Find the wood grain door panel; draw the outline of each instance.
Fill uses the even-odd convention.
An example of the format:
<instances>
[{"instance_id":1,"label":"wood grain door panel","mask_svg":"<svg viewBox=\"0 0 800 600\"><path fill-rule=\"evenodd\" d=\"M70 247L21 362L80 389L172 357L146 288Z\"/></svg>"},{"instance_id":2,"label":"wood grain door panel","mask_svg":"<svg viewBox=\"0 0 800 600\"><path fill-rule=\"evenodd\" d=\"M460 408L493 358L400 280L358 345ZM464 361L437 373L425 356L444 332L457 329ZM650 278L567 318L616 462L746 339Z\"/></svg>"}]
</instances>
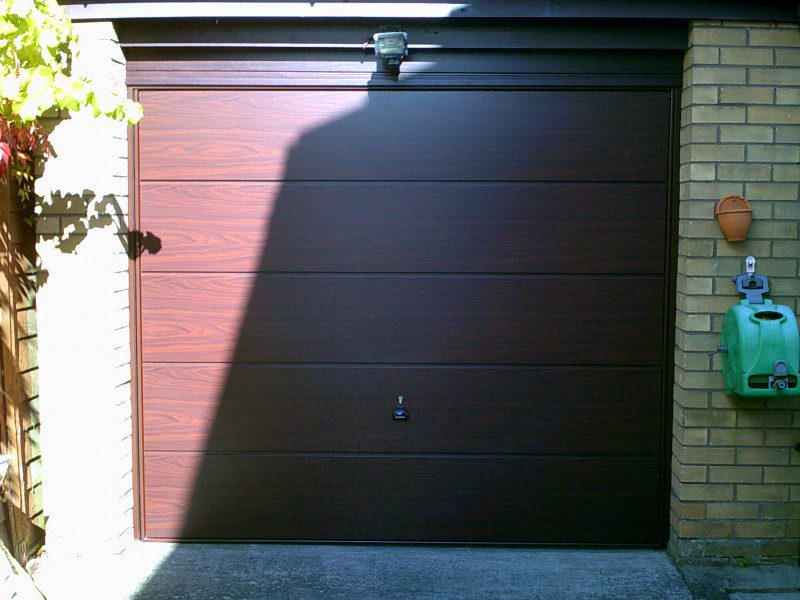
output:
<instances>
[{"instance_id":1,"label":"wood grain door panel","mask_svg":"<svg viewBox=\"0 0 800 600\"><path fill-rule=\"evenodd\" d=\"M145 364L143 371L144 397L144 450L214 452L318 452L515 453L657 455L660 443L660 368L633 368L490 367L298 366L251 364ZM400 395L411 417L406 423L391 421Z\"/></svg>"},{"instance_id":2,"label":"wood grain door panel","mask_svg":"<svg viewBox=\"0 0 800 600\"><path fill-rule=\"evenodd\" d=\"M142 206L141 229L161 239L161 250L142 255L142 270L146 272L316 272L480 272L509 273L662 274L664 267L666 185L662 184L593 184L349 182L235 182L145 182L141 188Z\"/></svg>"},{"instance_id":3,"label":"wood grain door panel","mask_svg":"<svg viewBox=\"0 0 800 600\"><path fill-rule=\"evenodd\" d=\"M143 526L146 539L657 544L663 531L664 403L670 177L673 92L666 88L624 89L429 89L169 88L138 91L147 116L138 127L136 228L152 240L137 263ZM401 395L410 421L391 420Z\"/></svg>"},{"instance_id":4,"label":"wood grain door panel","mask_svg":"<svg viewBox=\"0 0 800 600\"><path fill-rule=\"evenodd\" d=\"M660 336L663 325L663 280L653 277L636 279L635 301L621 302L621 290L630 283L625 278L568 276L451 276L188 274L146 274L142 274L143 358L146 362L271 362L613 364L657 365L661 360Z\"/></svg>"},{"instance_id":5,"label":"wood grain door panel","mask_svg":"<svg viewBox=\"0 0 800 600\"><path fill-rule=\"evenodd\" d=\"M146 525L149 539L220 539L493 542L574 543L647 544L657 537L659 460L646 458L493 457L489 456L327 456L242 454L237 456L212 454L148 452L145 474Z\"/></svg>"},{"instance_id":6,"label":"wood grain door panel","mask_svg":"<svg viewBox=\"0 0 800 600\"><path fill-rule=\"evenodd\" d=\"M143 181L202 180L263 181L273 180L536 181L665 181L668 164L668 140L670 125L670 94L666 91L348 91L293 90L242 91L148 90L138 96L148 117L139 126L140 145L148 151L140 153L140 176Z\"/></svg>"}]
</instances>

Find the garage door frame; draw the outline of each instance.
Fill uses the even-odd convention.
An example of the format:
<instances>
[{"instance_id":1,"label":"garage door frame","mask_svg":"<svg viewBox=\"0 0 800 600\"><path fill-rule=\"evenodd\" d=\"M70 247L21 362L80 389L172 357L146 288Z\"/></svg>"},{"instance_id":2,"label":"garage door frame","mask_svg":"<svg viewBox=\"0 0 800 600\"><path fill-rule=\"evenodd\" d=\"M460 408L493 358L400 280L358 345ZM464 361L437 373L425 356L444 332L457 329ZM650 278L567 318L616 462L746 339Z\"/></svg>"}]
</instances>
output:
<instances>
[{"instance_id":1,"label":"garage door frame","mask_svg":"<svg viewBox=\"0 0 800 600\"><path fill-rule=\"evenodd\" d=\"M470 73L435 73L417 74L413 79L396 81L387 76L374 77L369 72L335 71L315 71L314 50L306 50L309 56L300 69L290 72L278 70L237 71L236 64L225 60L226 49L215 52L210 60L203 61L203 70L186 70L173 62L163 49L128 47L128 83L131 95L136 100L140 91L153 89L230 90L256 89L269 90L328 90L377 89L408 90L516 90L524 91L623 90L666 90L670 92L672 115L669 158L667 245L664 282L665 310L663 325L661 478L659 486L661 535L657 547L665 547L668 537L671 441L674 329L677 250L677 173L681 83L672 61L663 72L620 73L615 58L621 54L617 49L606 52L600 51L580 59L584 73L562 73L556 67L525 73L492 72ZM144 524L143 474L142 407L140 399L142 368L140 335L141 327L141 307L140 263L132 259L130 271L132 374L132 398L134 437L134 528L137 539L147 539ZM139 232L138 128L130 140L129 180L130 186L129 222L131 231ZM130 241L132 257L148 250L134 234ZM545 66L557 53L537 61ZM276 60L265 51L264 61Z\"/></svg>"}]
</instances>

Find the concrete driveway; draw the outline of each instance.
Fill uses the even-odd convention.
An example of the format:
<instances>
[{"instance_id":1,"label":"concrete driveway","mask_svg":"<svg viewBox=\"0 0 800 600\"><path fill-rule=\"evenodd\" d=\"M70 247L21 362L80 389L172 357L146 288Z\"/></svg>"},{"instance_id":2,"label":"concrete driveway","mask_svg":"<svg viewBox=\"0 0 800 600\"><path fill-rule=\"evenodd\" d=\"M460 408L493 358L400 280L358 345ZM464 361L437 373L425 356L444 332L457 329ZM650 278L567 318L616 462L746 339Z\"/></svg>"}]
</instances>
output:
<instances>
[{"instance_id":1,"label":"concrete driveway","mask_svg":"<svg viewBox=\"0 0 800 600\"><path fill-rule=\"evenodd\" d=\"M183 544L179 545L137 543L119 558L86 569L74 561L59 568L56 560L44 561L36 580L50 600L85 598L131 598L136 600L163 599L360 599L486 599L501 598L556 599L607 599L688 600L692 598L680 574L663 552L647 550L559 550L471 547L240 544L236 545Z\"/></svg>"}]
</instances>

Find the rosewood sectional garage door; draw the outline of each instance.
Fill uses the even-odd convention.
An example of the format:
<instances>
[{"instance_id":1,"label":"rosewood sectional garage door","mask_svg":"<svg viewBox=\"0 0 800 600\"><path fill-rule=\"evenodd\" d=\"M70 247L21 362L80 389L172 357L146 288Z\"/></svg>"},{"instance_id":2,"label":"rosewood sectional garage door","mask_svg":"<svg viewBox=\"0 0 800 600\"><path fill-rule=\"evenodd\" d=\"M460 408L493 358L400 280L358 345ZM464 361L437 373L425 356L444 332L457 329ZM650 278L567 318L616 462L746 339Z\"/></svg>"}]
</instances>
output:
<instances>
[{"instance_id":1,"label":"rosewood sectional garage door","mask_svg":"<svg viewBox=\"0 0 800 600\"><path fill-rule=\"evenodd\" d=\"M147 538L587 543L656 544L661 530L662 412L670 121L670 91L314 90L142 90L145 115L138 134L138 228L161 239L161 249L139 260L144 533ZM409 420L392 420L401 398Z\"/></svg>"}]
</instances>

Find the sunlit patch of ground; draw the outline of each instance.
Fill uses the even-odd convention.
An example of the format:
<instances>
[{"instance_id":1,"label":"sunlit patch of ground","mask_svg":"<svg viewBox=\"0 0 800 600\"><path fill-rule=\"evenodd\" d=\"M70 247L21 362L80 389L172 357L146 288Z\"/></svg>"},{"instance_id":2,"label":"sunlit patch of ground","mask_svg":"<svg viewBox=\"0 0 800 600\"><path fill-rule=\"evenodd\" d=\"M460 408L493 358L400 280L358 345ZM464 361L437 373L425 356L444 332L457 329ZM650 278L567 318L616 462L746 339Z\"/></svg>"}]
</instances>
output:
<instances>
[{"instance_id":1,"label":"sunlit patch of ground","mask_svg":"<svg viewBox=\"0 0 800 600\"><path fill-rule=\"evenodd\" d=\"M123 600L133 597L137 589L141 587L170 555L174 548L173 544L135 542L121 553L115 554L56 554L44 553L31 570L36 584L48 600L100 600Z\"/></svg>"}]
</instances>

